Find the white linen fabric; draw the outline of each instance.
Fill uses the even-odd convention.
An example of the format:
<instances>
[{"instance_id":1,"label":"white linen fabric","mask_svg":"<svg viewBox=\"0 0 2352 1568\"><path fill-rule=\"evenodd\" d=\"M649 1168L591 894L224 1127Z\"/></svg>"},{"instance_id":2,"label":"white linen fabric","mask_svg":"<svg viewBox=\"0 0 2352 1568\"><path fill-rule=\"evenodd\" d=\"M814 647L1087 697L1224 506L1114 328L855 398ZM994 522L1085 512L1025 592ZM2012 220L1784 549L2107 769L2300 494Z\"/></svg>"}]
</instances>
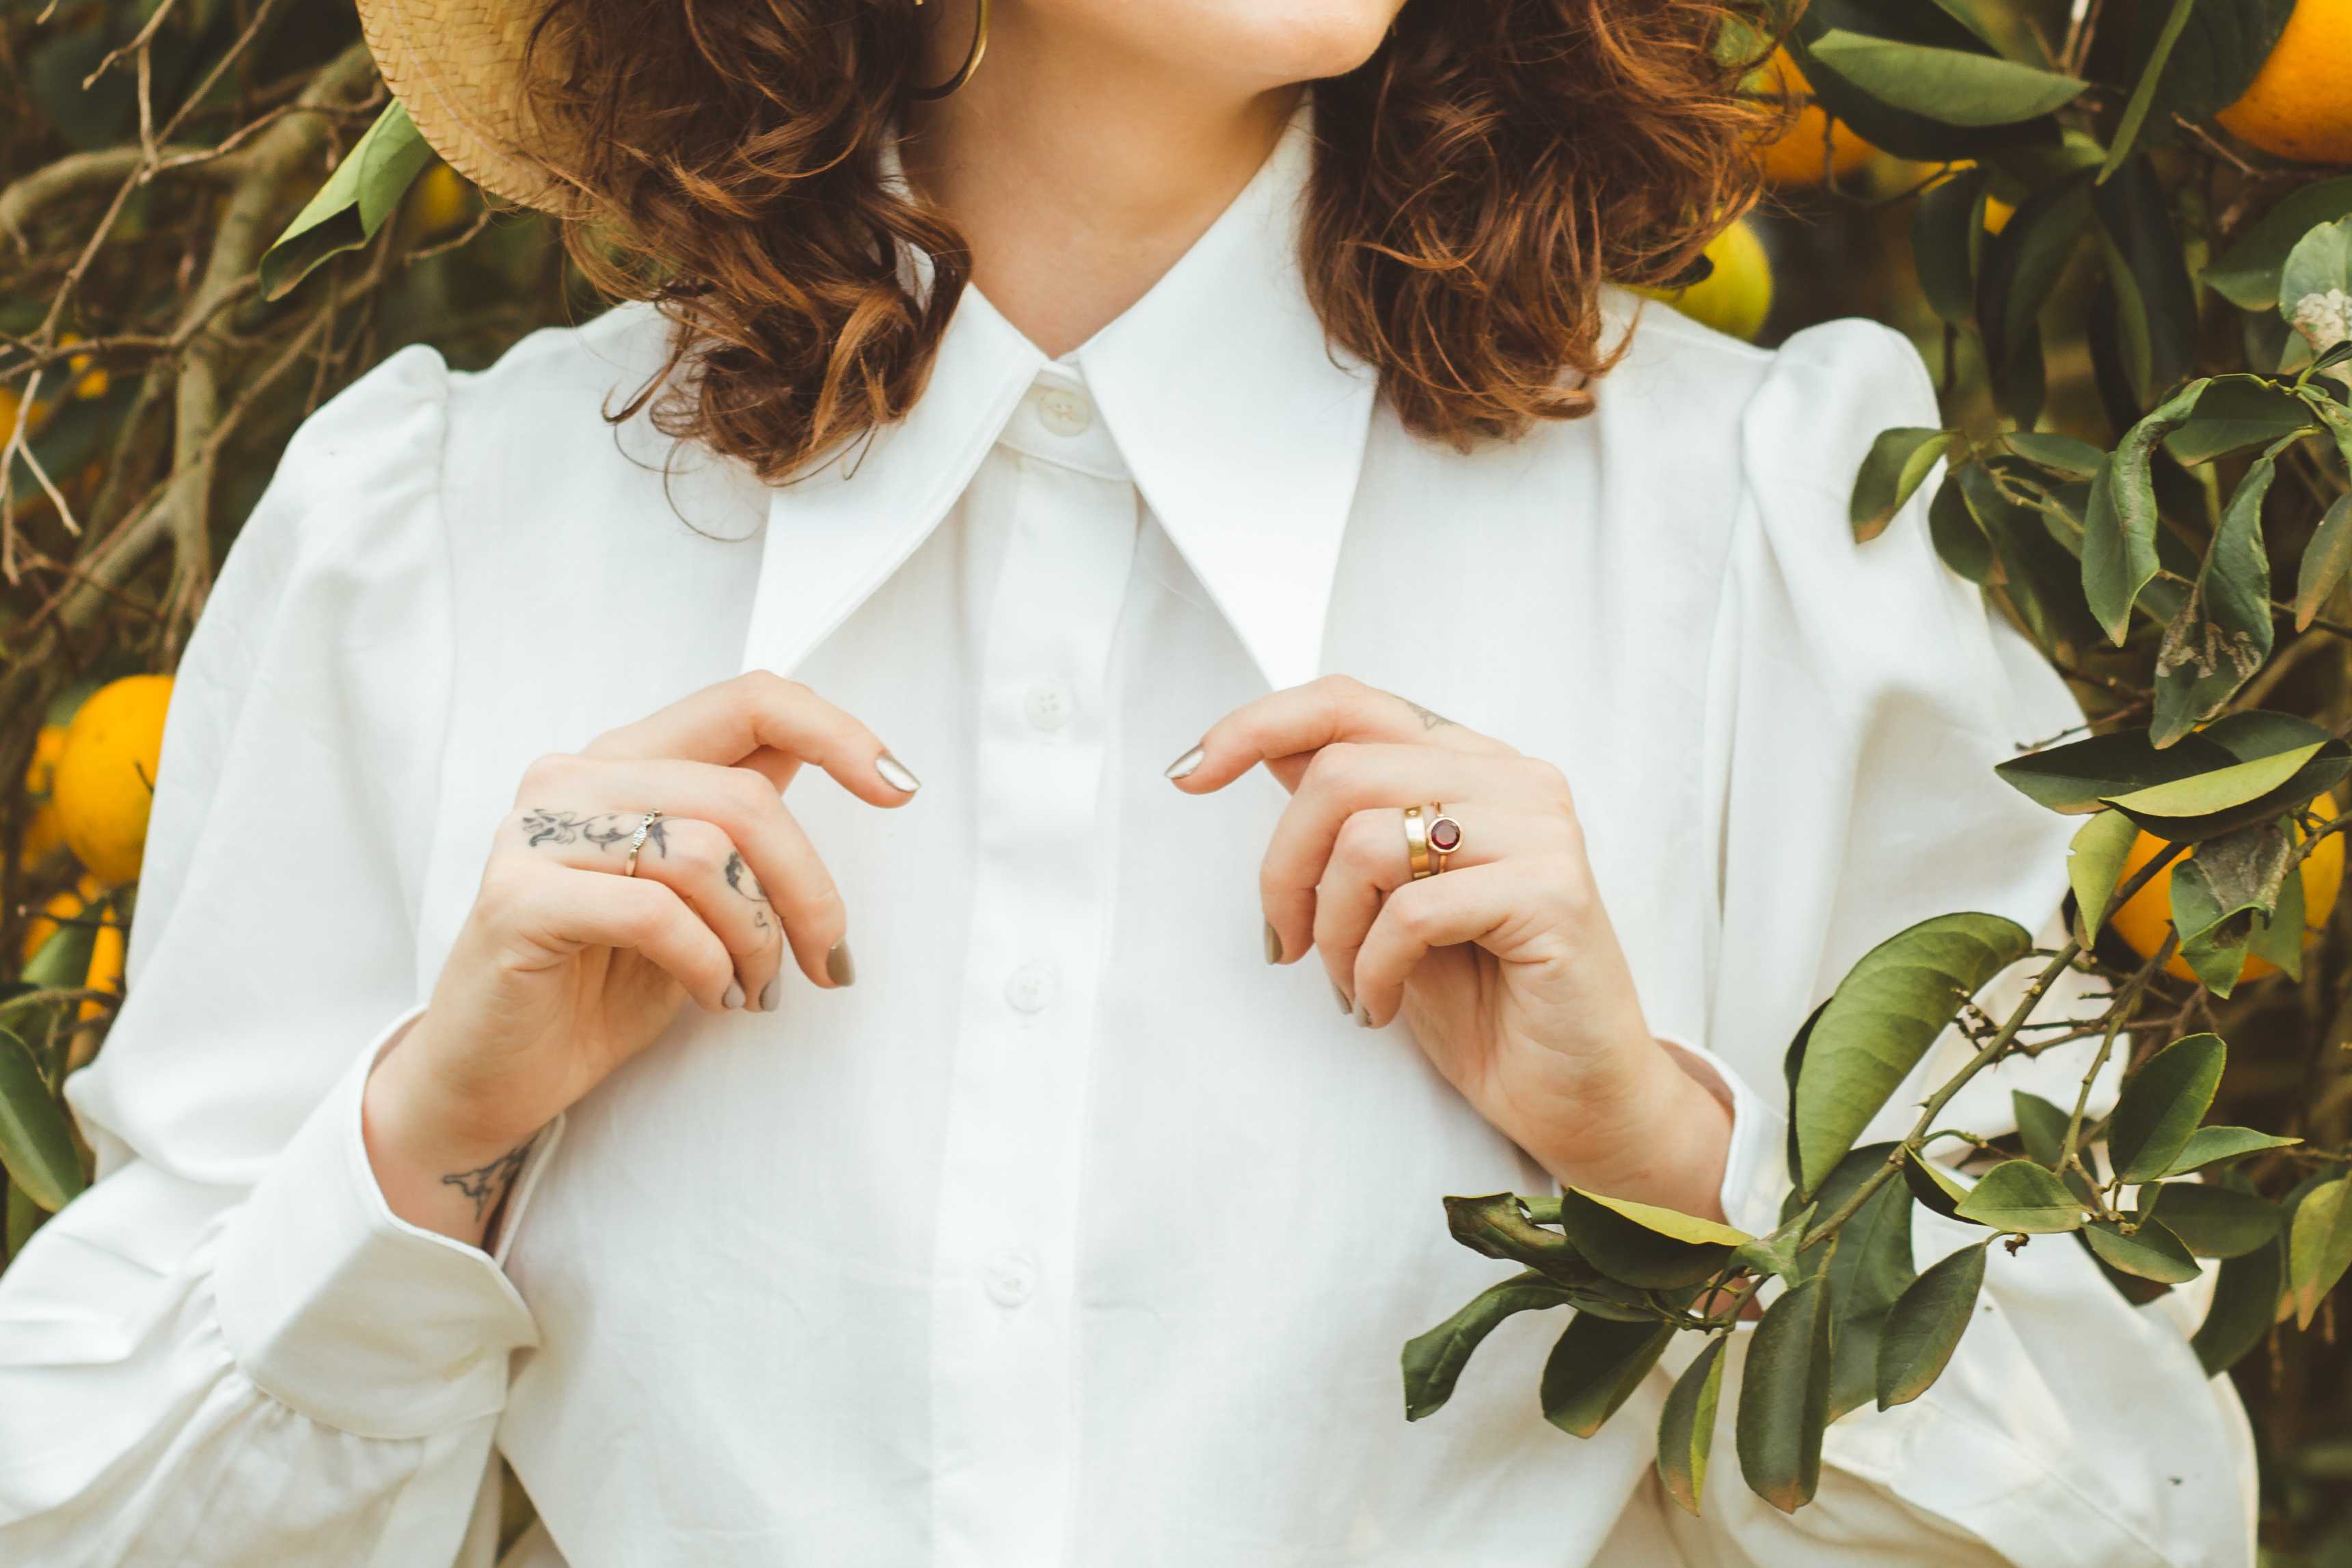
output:
<instances>
[{"instance_id":1,"label":"white linen fabric","mask_svg":"<svg viewBox=\"0 0 2352 1568\"><path fill-rule=\"evenodd\" d=\"M1338 1009L1318 963L1264 964L1255 871L1283 794L1263 773L1195 801L1160 776L1213 719L1270 689L1339 670L1397 691L1564 768L1651 1021L1735 1102L1726 1211L1761 1230L1780 1202L1780 1052L1810 1008L1868 946L1925 915L1977 907L2042 925L2062 894L2065 826L2005 790L1990 764L2079 721L2060 682L1933 557L1916 505L1861 547L1844 523L1846 488L1877 429L1937 418L1922 366L1894 332L1841 321L1764 353L1652 310L1588 417L1465 453L1410 437L1314 321L1294 258L1308 143L1295 128L1246 192L1141 303L1061 363L967 293L919 405L855 457L776 489L600 412L658 363L664 323L638 307L530 340L478 375L404 350L308 422L230 558L185 659L164 752L124 1015L71 1096L103 1172L0 1281L0 1562L19 1565L479 1567L492 1552L494 1444L538 1503L529 1563L1127 1568L2250 1563L2252 1452L2232 1393L2202 1376L2171 1310L2128 1309L2063 1237L1993 1258L1982 1312L1929 1396L1834 1426L1819 1502L1785 1519L1740 1486L1727 1407L1703 1519L1680 1516L1650 1473L1663 1369L1598 1437L1579 1443L1540 1420L1534 1383L1558 1314L1523 1315L1494 1335L1442 1414L1402 1420L1397 1352L1500 1273L1447 1237L1438 1197L1550 1184L1430 1069L1402 1026L1367 1033ZM539 1141L495 1258L392 1217L357 1135L362 1074L429 990L524 766L746 668L788 670L865 719L927 782L909 807L877 813L814 776L788 794L846 894L861 981L760 1014L689 1014ZM1971 1091L1961 1122L1996 1131L2013 1084L2072 1082L2083 1058L2062 1050ZM1961 1243L1957 1228L1921 1224L1922 1265Z\"/></svg>"}]
</instances>

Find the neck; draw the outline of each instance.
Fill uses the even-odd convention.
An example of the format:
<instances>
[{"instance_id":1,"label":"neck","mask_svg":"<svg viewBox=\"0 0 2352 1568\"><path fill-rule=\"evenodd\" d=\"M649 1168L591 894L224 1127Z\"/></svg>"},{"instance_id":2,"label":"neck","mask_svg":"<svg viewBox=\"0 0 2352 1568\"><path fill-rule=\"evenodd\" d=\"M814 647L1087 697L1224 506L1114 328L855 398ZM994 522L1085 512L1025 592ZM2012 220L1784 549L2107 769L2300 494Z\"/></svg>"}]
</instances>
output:
<instances>
[{"instance_id":1,"label":"neck","mask_svg":"<svg viewBox=\"0 0 2352 1568\"><path fill-rule=\"evenodd\" d=\"M998 5L985 62L964 87L945 100L913 105L903 155L908 175L960 226L972 253L972 281L1003 316L1048 355L1059 356L1080 344L1141 297L1214 221L1263 163L1297 101L1296 85L1254 90L1187 74L1064 28L1040 28L1026 5ZM973 0L934 0L923 9L940 14L931 35L929 79L944 79L962 58L971 32Z\"/></svg>"}]
</instances>

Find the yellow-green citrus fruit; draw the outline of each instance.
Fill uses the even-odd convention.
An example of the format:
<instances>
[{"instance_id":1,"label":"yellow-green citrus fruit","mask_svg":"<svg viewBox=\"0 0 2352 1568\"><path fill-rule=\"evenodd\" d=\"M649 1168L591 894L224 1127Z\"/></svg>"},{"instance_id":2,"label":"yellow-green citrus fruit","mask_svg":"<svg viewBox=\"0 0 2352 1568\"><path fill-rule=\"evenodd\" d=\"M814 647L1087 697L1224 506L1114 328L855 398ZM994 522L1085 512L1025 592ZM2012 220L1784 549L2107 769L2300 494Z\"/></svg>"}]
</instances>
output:
<instances>
[{"instance_id":1,"label":"yellow-green citrus fruit","mask_svg":"<svg viewBox=\"0 0 2352 1568\"><path fill-rule=\"evenodd\" d=\"M2170 927L2170 881L2174 868L2196 853L2193 848L2163 868L2130 900L2109 917L2116 933L2143 959L2152 955L2162 943ZM2345 849L2341 834L2328 834L2301 864L2299 870L2304 893L2306 942L2316 935L2324 926L2337 900L2345 873ZM2128 879L2166 847L2165 841L2142 832L2127 854L2118 883ZM2261 957L2249 956L2241 971L2240 981L2258 979L2277 972L2274 965ZM2166 972L2179 979L2195 981L2195 973L2176 952L2166 963ZM2323 800L2317 805L2325 812L2330 804Z\"/></svg>"},{"instance_id":2,"label":"yellow-green citrus fruit","mask_svg":"<svg viewBox=\"0 0 2352 1568\"><path fill-rule=\"evenodd\" d=\"M1769 314L1774 290L1769 256L1752 226L1743 219L1726 229L1706 247L1705 254L1714 268L1707 278L1681 290L1642 290L1663 300L1685 316L1733 336L1751 341L1760 332Z\"/></svg>"},{"instance_id":3,"label":"yellow-green citrus fruit","mask_svg":"<svg viewBox=\"0 0 2352 1568\"><path fill-rule=\"evenodd\" d=\"M172 683L171 677L148 675L118 679L94 692L74 716L55 766L51 794L65 839L81 863L108 886L136 879L141 867Z\"/></svg>"},{"instance_id":4,"label":"yellow-green citrus fruit","mask_svg":"<svg viewBox=\"0 0 2352 1568\"><path fill-rule=\"evenodd\" d=\"M2247 143L2283 158L2308 163L2352 163L2352 0L2298 0L2284 30L2246 92L2215 117L2221 124Z\"/></svg>"},{"instance_id":5,"label":"yellow-green citrus fruit","mask_svg":"<svg viewBox=\"0 0 2352 1568\"><path fill-rule=\"evenodd\" d=\"M1855 173L1868 163L1876 149L1843 121L1831 122L1820 105L1808 103L1781 134L1761 150L1764 175L1773 185L1788 188L1820 186L1828 170L1843 177ZM1758 73L1752 88L1761 97L1793 99L1810 93L1810 85L1793 58L1785 49L1778 50ZM1830 138L1826 153L1823 140L1825 125Z\"/></svg>"}]
</instances>

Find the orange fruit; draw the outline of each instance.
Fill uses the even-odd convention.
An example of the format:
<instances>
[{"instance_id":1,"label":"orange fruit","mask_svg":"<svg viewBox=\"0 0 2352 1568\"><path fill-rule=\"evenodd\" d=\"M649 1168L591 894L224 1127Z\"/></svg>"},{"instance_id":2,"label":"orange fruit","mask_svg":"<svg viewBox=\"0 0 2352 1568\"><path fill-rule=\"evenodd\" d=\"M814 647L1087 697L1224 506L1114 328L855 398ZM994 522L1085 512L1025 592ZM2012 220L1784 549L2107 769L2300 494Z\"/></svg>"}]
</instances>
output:
<instances>
[{"instance_id":1,"label":"orange fruit","mask_svg":"<svg viewBox=\"0 0 2352 1568\"><path fill-rule=\"evenodd\" d=\"M2143 959L2155 953L2170 930L2170 880L2174 868L2196 853L2193 847L2158 872L2149 882L2108 918L2117 935ZM2298 867L2304 892L2306 942L2325 926L2339 895L2346 869L2343 834L2329 834ZM2142 831L2126 858L2118 884L2131 877L2166 847L2167 842ZM2258 956L2249 956L2238 975L2241 983L2275 973L2277 966ZM2177 952L2166 963L2166 973L2193 983L2196 973ZM2321 801L2318 809L2327 810L2327 802Z\"/></svg>"},{"instance_id":2,"label":"orange fruit","mask_svg":"<svg viewBox=\"0 0 2352 1568\"><path fill-rule=\"evenodd\" d=\"M120 679L95 691L74 714L54 769L51 794L65 839L81 863L108 886L136 879L141 866L172 684L171 677L148 675Z\"/></svg>"},{"instance_id":3,"label":"orange fruit","mask_svg":"<svg viewBox=\"0 0 2352 1568\"><path fill-rule=\"evenodd\" d=\"M2284 159L2314 163L2352 163L2352 0L2298 0L2284 30L2245 93L2216 115L2218 121L2245 142Z\"/></svg>"},{"instance_id":4,"label":"orange fruit","mask_svg":"<svg viewBox=\"0 0 2352 1568\"><path fill-rule=\"evenodd\" d=\"M467 183L446 163L436 162L419 177L410 197L413 219L421 237L435 237L455 230L468 219L472 211L471 191Z\"/></svg>"},{"instance_id":5,"label":"orange fruit","mask_svg":"<svg viewBox=\"0 0 2352 1568\"><path fill-rule=\"evenodd\" d=\"M103 893L95 878L85 872L75 887L60 889L44 902L39 912L28 921L24 934L20 960L28 963L65 921L80 918Z\"/></svg>"},{"instance_id":6,"label":"orange fruit","mask_svg":"<svg viewBox=\"0 0 2352 1568\"><path fill-rule=\"evenodd\" d=\"M90 959L83 987L88 990L113 992L119 999L123 990L125 960L127 952L127 934L120 918L106 918L94 931ZM109 1012L107 1005L92 997L81 1001L78 1012L79 1020L86 1023Z\"/></svg>"},{"instance_id":7,"label":"orange fruit","mask_svg":"<svg viewBox=\"0 0 2352 1568\"><path fill-rule=\"evenodd\" d=\"M1773 184L1785 187L1812 187L1823 184L1825 165L1841 177L1858 173L1872 158L1876 149L1842 121L1831 121L1818 103L1808 103L1782 134L1761 150L1764 175ZM1780 48L1758 73L1753 89L1764 96L1794 99L1810 94L1810 86L1794 58ZM1823 142L1825 128L1830 140L1826 158Z\"/></svg>"}]
</instances>

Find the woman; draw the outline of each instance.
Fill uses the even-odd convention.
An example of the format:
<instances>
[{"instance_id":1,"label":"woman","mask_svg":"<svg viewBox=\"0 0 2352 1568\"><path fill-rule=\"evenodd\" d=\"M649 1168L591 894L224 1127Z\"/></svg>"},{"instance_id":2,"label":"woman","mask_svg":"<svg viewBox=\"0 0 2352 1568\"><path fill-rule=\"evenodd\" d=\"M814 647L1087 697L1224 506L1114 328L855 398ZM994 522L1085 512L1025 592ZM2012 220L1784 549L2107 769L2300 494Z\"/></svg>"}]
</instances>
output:
<instances>
[{"instance_id":1,"label":"woman","mask_svg":"<svg viewBox=\"0 0 2352 1568\"><path fill-rule=\"evenodd\" d=\"M1575 1184L1767 1228L1780 1202L1779 1054L1809 1007L1864 949L1918 916L1969 907L2043 921L2062 890L2061 826L2002 789L1989 764L2079 720L2059 683L1931 554L1916 514L1857 548L1843 498L1878 428L1936 422L1922 367L1894 333L1849 321L1759 353L1601 288L1671 275L1750 193L1740 106L1706 0L1246 0L720 3L507 0L466 10L374 0L361 6L386 73L444 153L500 191L598 220L600 277L644 300L460 376L423 348L397 353L307 425L236 548L184 664L158 795L127 1012L75 1100L106 1174L38 1237L0 1290L0 1559L37 1564L486 1563L502 1450L539 1507L522 1563L1145 1565L2247 1562L2243 1424L2162 1310L2132 1312L2069 1247L1995 1258L1985 1312L1927 1399L1835 1426L1819 1501L1785 1518L1737 1484L1728 1423L1704 1519L1682 1517L1649 1477L1661 1372L1599 1438L1570 1444L1534 1409L1545 1323L1507 1326L1442 1418L1409 1428L1397 1412L1396 1350L1496 1274L1444 1234L1439 1195ZM1969 1100L1967 1126L1994 1131L2014 1074ZM1922 1222L1923 1262L1958 1243Z\"/></svg>"}]
</instances>

